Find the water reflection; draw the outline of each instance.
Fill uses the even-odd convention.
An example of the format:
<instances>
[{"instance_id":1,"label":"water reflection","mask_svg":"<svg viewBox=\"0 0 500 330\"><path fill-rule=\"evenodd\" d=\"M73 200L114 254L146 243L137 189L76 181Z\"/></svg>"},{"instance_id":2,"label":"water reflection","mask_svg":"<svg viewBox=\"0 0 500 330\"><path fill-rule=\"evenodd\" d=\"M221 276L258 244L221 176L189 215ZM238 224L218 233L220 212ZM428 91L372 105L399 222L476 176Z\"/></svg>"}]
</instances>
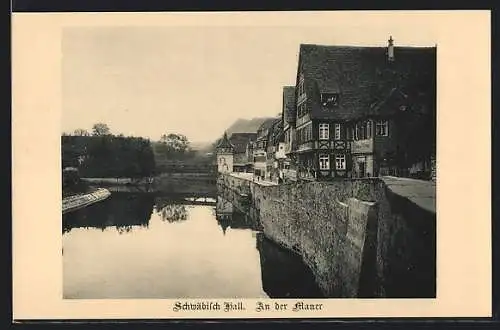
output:
<instances>
[{"instance_id":1,"label":"water reflection","mask_svg":"<svg viewBox=\"0 0 500 330\"><path fill-rule=\"evenodd\" d=\"M243 212L235 208L226 200L219 197L215 200L169 196L156 196L149 194L113 194L109 199L84 209L63 216L63 275L64 297L93 299L106 298L255 298L263 297L284 298L318 296L311 274L299 258L266 239L258 231L260 226Z\"/></svg>"},{"instance_id":2,"label":"water reflection","mask_svg":"<svg viewBox=\"0 0 500 330\"><path fill-rule=\"evenodd\" d=\"M224 233L226 232L227 228L240 229L247 229L256 231L260 231L260 227L257 221L242 211L234 207L232 203L220 196L217 197L216 212L216 218L218 222Z\"/></svg>"},{"instance_id":3,"label":"water reflection","mask_svg":"<svg viewBox=\"0 0 500 330\"><path fill-rule=\"evenodd\" d=\"M130 232L134 226L147 227L153 211L154 199L152 195L146 194L113 193L106 201L94 204L86 208L69 213L63 215L63 233L68 233L74 228L98 228L103 231L109 227L115 227L119 233Z\"/></svg>"}]
</instances>

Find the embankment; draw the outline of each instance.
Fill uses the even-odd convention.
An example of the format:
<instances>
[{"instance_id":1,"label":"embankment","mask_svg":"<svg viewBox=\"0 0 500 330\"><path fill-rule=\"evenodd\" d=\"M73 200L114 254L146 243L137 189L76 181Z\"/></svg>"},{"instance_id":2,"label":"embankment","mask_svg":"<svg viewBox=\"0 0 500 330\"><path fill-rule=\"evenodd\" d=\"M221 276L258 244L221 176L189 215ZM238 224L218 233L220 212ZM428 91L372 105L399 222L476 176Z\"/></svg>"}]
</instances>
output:
<instances>
[{"instance_id":1,"label":"embankment","mask_svg":"<svg viewBox=\"0 0 500 330\"><path fill-rule=\"evenodd\" d=\"M209 173L164 173L151 178L145 178L133 180L129 178L82 178L82 180L92 186L104 187L113 192L140 192L174 194L183 194L201 197L215 197L217 192L216 185L216 177Z\"/></svg>"},{"instance_id":2,"label":"embankment","mask_svg":"<svg viewBox=\"0 0 500 330\"><path fill-rule=\"evenodd\" d=\"M109 190L101 188L88 193L77 195L75 195L63 198L62 203L62 212L63 214L71 212L88 206L101 201L109 197L111 194Z\"/></svg>"},{"instance_id":3,"label":"embankment","mask_svg":"<svg viewBox=\"0 0 500 330\"><path fill-rule=\"evenodd\" d=\"M229 175L223 175L218 178L218 186L225 196L239 196L247 194L251 196L252 203L249 211L259 219L265 235L272 240L300 254L311 270L326 297L435 297L436 287L436 218L435 213L419 206L400 194L394 192L381 179L354 179L329 182L300 182L276 186L264 186Z\"/></svg>"}]
</instances>

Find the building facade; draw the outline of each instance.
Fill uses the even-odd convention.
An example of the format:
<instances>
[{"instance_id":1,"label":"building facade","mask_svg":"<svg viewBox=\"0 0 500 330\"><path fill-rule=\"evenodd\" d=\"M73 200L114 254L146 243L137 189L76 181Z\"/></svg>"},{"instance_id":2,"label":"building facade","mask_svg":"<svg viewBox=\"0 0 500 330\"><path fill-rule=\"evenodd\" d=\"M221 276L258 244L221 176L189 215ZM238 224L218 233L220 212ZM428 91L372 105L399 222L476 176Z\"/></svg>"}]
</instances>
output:
<instances>
[{"instance_id":1,"label":"building facade","mask_svg":"<svg viewBox=\"0 0 500 330\"><path fill-rule=\"evenodd\" d=\"M216 147L216 151L217 167L218 173L229 173L233 172L233 161L234 147L229 140L225 131L222 139L219 142Z\"/></svg>"},{"instance_id":2,"label":"building facade","mask_svg":"<svg viewBox=\"0 0 500 330\"><path fill-rule=\"evenodd\" d=\"M257 131L256 141L253 144L252 153L253 151L253 162L254 174L257 179L264 179L269 178L269 174L267 171L268 166L267 151L268 145L269 133L273 125L278 119L276 118L272 118L267 120L262 123Z\"/></svg>"},{"instance_id":3,"label":"building facade","mask_svg":"<svg viewBox=\"0 0 500 330\"><path fill-rule=\"evenodd\" d=\"M412 170L421 172L420 176L431 176L431 160L435 155L435 109L436 47L394 47L392 37L386 47L368 47L301 45L294 94L293 110L289 110L289 95L291 88L284 87L284 115L295 114L293 121L286 117L284 128L288 167L296 167L298 178L306 180L326 180L334 178L365 177L384 175L399 175L408 176Z\"/></svg>"},{"instance_id":4,"label":"building facade","mask_svg":"<svg viewBox=\"0 0 500 330\"><path fill-rule=\"evenodd\" d=\"M296 149L296 131L295 127L296 119L295 92L295 86L283 86L282 114L284 141L284 152L285 156L283 162L283 179L285 182L292 181L296 181L297 177L296 155L292 152Z\"/></svg>"},{"instance_id":5,"label":"building facade","mask_svg":"<svg viewBox=\"0 0 500 330\"><path fill-rule=\"evenodd\" d=\"M256 139L258 133L244 133L234 132L229 138L230 143L233 145L233 172L252 172L253 167L253 163L248 157L248 146L252 144Z\"/></svg>"},{"instance_id":6,"label":"building facade","mask_svg":"<svg viewBox=\"0 0 500 330\"><path fill-rule=\"evenodd\" d=\"M280 182L280 180L283 176L282 170L285 156L284 149L284 138L283 123L281 118L275 120L269 131L268 136L268 141L266 155L267 162L266 165L266 179L273 182Z\"/></svg>"}]
</instances>

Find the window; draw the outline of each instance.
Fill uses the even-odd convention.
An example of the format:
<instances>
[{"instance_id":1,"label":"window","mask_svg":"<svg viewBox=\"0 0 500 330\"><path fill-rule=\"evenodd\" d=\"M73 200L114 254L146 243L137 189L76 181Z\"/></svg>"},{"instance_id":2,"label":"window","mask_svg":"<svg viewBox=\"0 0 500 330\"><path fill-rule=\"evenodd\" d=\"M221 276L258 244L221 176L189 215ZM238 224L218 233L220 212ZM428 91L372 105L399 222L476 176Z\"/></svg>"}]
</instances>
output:
<instances>
[{"instance_id":1,"label":"window","mask_svg":"<svg viewBox=\"0 0 500 330\"><path fill-rule=\"evenodd\" d=\"M366 122L361 122L360 125L360 134L359 139L362 140L366 139Z\"/></svg>"},{"instance_id":2,"label":"window","mask_svg":"<svg viewBox=\"0 0 500 330\"><path fill-rule=\"evenodd\" d=\"M300 104L298 108L298 118L299 118L306 114L307 110L306 104L305 102L301 104Z\"/></svg>"},{"instance_id":3,"label":"window","mask_svg":"<svg viewBox=\"0 0 500 330\"><path fill-rule=\"evenodd\" d=\"M379 136L388 136L388 122L387 120L383 120L381 121L377 121L376 126L376 135Z\"/></svg>"},{"instance_id":4,"label":"window","mask_svg":"<svg viewBox=\"0 0 500 330\"><path fill-rule=\"evenodd\" d=\"M299 82L298 91L298 95L299 97L303 95L304 93L305 95L304 82L302 79Z\"/></svg>"},{"instance_id":5,"label":"window","mask_svg":"<svg viewBox=\"0 0 500 330\"><path fill-rule=\"evenodd\" d=\"M345 170L346 168L346 161L345 156L344 154L340 154L335 156L336 168L338 170Z\"/></svg>"},{"instance_id":6,"label":"window","mask_svg":"<svg viewBox=\"0 0 500 330\"><path fill-rule=\"evenodd\" d=\"M321 99L322 105L326 107L330 107L337 106L338 104L338 94L334 93L335 94L329 93L325 93L321 94Z\"/></svg>"},{"instance_id":7,"label":"window","mask_svg":"<svg viewBox=\"0 0 500 330\"><path fill-rule=\"evenodd\" d=\"M322 140L328 140L329 138L329 124L324 123L320 123L322 124L319 124L319 139Z\"/></svg>"},{"instance_id":8,"label":"window","mask_svg":"<svg viewBox=\"0 0 500 330\"><path fill-rule=\"evenodd\" d=\"M341 138L341 125L338 123L336 123L335 126L335 140L340 140Z\"/></svg>"},{"instance_id":9,"label":"window","mask_svg":"<svg viewBox=\"0 0 500 330\"><path fill-rule=\"evenodd\" d=\"M369 140L372 136L372 122L370 119L368 122L367 120L366 127L366 136Z\"/></svg>"},{"instance_id":10,"label":"window","mask_svg":"<svg viewBox=\"0 0 500 330\"><path fill-rule=\"evenodd\" d=\"M347 140L351 140L354 139L354 134L355 136L354 130L354 126L351 126L347 128L346 129Z\"/></svg>"},{"instance_id":11,"label":"window","mask_svg":"<svg viewBox=\"0 0 500 330\"><path fill-rule=\"evenodd\" d=\"M321 154L323 155L319 155L319 166L320 170L328 170L330 169L329 162L329 155L327 155Z\"/></svg>"},{"instance_id":12,"label":"window","mask_svg":"<svg viewBox=\"0 0 500 330\"><path fill-rule=\"evenodd\" d=\"M358 124L355 124L354 133L354 139L357 140L358 140L359 136L359 128Z\"/></svg>"}]
</instances>

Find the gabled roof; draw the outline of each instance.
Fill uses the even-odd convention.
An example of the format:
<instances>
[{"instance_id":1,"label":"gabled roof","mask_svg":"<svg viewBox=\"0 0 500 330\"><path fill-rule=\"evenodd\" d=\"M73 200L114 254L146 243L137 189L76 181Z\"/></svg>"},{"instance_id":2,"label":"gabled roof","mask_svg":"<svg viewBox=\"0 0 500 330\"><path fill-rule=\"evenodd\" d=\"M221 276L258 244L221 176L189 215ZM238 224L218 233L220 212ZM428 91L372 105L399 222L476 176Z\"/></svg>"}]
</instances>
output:
<instances>
[{"instance_id":1,"label":"gabled roof","mask_svg":"<svg viewBox=\"0 0 500 330\"><path fill-rule=\"evenodd\" d=\"M255 141L257 136L257 133L241 133L237 132L239 133L233 133L229 139L229 140L234 147L234 152L237 153L245 153L246 151L247 146L251 141Z\"/></svg>"},{"instance_id":2,"label":"gabled roof","mask_svg":"<svg viewBox=\"0 0 500 330\"><path fill-rule=\"evenodd\" d=\"M375 115L379 114L373 104L379 104L391 94L394 89L419 102L434 102L436 66L436 47L394 47L394 61L388 61L387 47L327 46L320 45L301 44L299 55L299 70L304 75L306 92L310 98L319 100L321 93L339 93L339 105L331 110L323 107L319 101L312 104L311 117L348 120L370 114ZM426 95L430 98L415 98L416 95Z\"/></svg>"},{"instance_id":3,"label":"gabled roof","mask_svg":"<svg viewBox=\"0 0 500 330\"><path fill-rule=\"evenodd\" d=\"M281 119L277 119L273 124L269 131L268 140L269 138L269 145L274 145L279 142L281 138L284 138L283 131L283 122Z\"/></svg>"},{"instance_id":4,"label":"gabled roof","mask_svg":"<svg viewBox=\"0 0 500 330\"><path fill-rule=\"evenodd\" d=\"M293 86L286 86L284 87L283 88L283 117L284 121L288 123L292 123L295 122L296 116L295 97L295 87Z\"/></svg>"},{"instance_id":5,"label":"gabled roof","mask_svg":"<svg viewBox=\"0 0 500 330\"><path fill-rule=\"evenodd\" d=\"M265 136L258 136L260 135L259 133L265 130L267 130L271 128L274 123L278 120L280 119L278 118L270 118L262 123L259 128L257 132L257 137L266 137L267 139L267 135Z\"/></svg>"},{"instance_id":6,"label":"gabled roof","mask_svg":"<svg viewBox=\"0 0 500 330\"><path fill-rule=\"evenodd\" d=\"M216 149L223 148L230 149L234 149L234 147L227 137L227 133L225 131L222 139L221 139L217 145Z\"/></svg>"}]
</instances>

